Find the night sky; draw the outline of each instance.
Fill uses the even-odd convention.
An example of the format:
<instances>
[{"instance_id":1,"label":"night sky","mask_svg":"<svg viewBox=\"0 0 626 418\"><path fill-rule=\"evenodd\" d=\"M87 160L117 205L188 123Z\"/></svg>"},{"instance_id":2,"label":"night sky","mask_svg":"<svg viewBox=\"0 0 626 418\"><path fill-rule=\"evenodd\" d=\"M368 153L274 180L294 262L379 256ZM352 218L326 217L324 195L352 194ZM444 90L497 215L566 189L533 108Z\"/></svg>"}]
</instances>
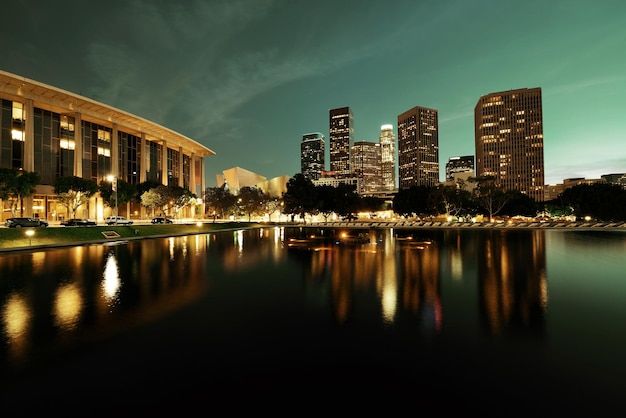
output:
<instances>
[{"instance_id":1,"label":"night sky","mask_svg":"<svg viewBox=\"0 0 626 418\"><path fill-rule=\"evenodd\" d=\"M571 177L599 178L603 174L626 173L626 2L619 0L578 1L438 0L389 0L385 1L209 0L111 0L104 2L30 0L8 2L0 6L3 38L0 69L88 97L173 129L217 152L206 160L207 186L215 186L215 175L236 165L269 178L300 172L300 142L304 133L320 132L328 138L328 109L349 106L355 115L355 141L378 141L381 124L397 125L397 116L416 105L439 110L439 158L442 181L449 156L475 155L473 110L480 96L504 90L542 87L543 100L545 183L554 184Z\"/></svg>"}]
</instances>

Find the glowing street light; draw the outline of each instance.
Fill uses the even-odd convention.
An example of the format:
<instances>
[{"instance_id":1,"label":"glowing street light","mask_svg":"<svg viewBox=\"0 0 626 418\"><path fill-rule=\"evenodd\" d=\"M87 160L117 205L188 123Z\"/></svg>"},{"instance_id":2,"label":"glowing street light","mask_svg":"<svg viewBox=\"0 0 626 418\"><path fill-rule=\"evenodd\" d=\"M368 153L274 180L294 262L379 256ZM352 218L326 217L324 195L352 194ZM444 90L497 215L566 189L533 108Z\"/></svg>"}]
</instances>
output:
<instances>
[{"instance_id":1,"label":"glowing street light","mask_svg":"<svg viewBox=\"0 0 626 418\"><path fill-rule=\"evenodd\" d=\"M118 207L118 203L117 182L117 177L112 175L108 175L107 178L109 182L111 182L112 186L112 190L115 194L115 211L114 209L115 216L114 220L115 225L117 223Z\"/></svg>"},{"instance_id":2,"label":"glowing street light","mask_svg":"<svg viewBox=\"0 0 626 418\"><path fill-rule=\"evenodd\" d=\"M29 240L29 246L33 245L32 244L32 236L34 235L35 231L31 229L29 229L25 231L26 236L28 236Z\"/></svg>"}]
</instances>

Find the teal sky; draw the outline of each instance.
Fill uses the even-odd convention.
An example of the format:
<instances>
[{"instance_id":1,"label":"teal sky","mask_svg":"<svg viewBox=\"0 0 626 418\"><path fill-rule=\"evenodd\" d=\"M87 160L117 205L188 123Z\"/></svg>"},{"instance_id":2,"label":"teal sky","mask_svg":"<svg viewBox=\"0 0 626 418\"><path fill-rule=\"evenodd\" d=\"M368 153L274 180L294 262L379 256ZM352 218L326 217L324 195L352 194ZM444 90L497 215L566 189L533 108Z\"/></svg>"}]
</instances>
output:
<instances>
[{"instance_id":1,"label":"teal sky","mask_svg":"<svg viewBox=\"0 0 626 418\"><path fill-rule=\"evenodd\" d=\"M3 16L20 16L3 23L5 41L0 59L0 69L101 101L173 129L209 147L217 154L207 159L207 186L215 186L215 175L235 165L270 178L300 172L300 142L304 133L319 132L328 137L328 110L333 108L351 106L355 117L355 141L377 141L381 124L397 125L397 116L416 105L433 108L439 111L439 159L442 179L448 157L475 154L473 109L481 95L512 89L542 87L543 102L545 181L551 185L573 177L598 178L603 174L626 173L626 2L614 0L581 1L435 0L342 1L252 0L184 0L180 1L116 0L85 6L85 2L35 0L2 5Z\"/></svg>"}]
</instances>

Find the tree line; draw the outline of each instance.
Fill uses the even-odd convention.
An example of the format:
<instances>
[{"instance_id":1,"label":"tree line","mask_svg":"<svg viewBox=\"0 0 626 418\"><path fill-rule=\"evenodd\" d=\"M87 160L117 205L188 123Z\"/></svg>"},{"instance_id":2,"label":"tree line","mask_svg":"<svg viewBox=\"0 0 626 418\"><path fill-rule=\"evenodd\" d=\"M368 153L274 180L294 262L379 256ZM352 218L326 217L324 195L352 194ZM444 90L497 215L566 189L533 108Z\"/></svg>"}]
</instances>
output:
<instances>
[{"instance_id":1,"label":"tree line","mask_svg":"<svg viewBox=\"0 0 626 418\"><path fill-rule=\"evenodd\" d=\"M374 212L391 209L395 214L406 218L425 217L451 217L461 220L468 220L478 215L483 215L491 221L496 217L512 217L517 216L555 218L569 217L584 218L588 217L601 221L626 221L626 190L618 185L606 183L584 184L569 188L551 201L539 202L519 191L504 190L497 185L494 177L488 176L476 177L468 179L474 186L468 190L461 185L416 186L400 190L390 199L359 195L353 185L326 186L316 185L299 172L287 181L287 190L280 199L267 196L261 190L251 187L243 187L238 196L232 195L225 187L207 188L205 194L205 205L214 218L244 213L248 215L272 214L278 211L294 220L296 216L304 220L309 216L321 215L327 220L333 213L345 219L358 212Z\"/></svg>"},{"instance_id":2,"label":"tree line","mask_svg":"<svg viewBox=\"0 0 626 418\"><path fill-rule=\"evenodd\" d=\"M626 189L619 185L607 183L582 184L566 189L555 199L540 203L520 191L502 190L495 182L495 178L487 176L470 178L469 182L474 183L470 191L460 185L415 186L400 190L390 199L368 196L359 196L354 185L342 185L336 186L316 185L299 172L287 181L286 190L281 197L272 197L255 187L242 187L237 195L233 195L226 186L205 188L204 195L205 213L200 215L215 219L233 216L244 216L251 220L252 216L267 216L270 222L275 212L290 216L292 221L297 217L304 220L309 216L320 215L327 219L334 214L348 219L357 212L374 212L391 209L395 214L406 218L425 217L453 217L459 219L467 219L483 214L491 220L496 216L505 217L521 216L528 217L564 217L589 218L607 222L626 221ZM112 182L103 179L99 184L94 181L74 176L59 177L54 183L54 190L60 202L74 218L79 208L86 204L93 195L98 192L107 206L121 206L133 201L145 206L149 214L166 214L175 218L182 209L196 202L197 196L185 188L177 186L167 186L155 181L148 181L134 185L118 179L114 191ZM15 169L0 169L0 198L10 210L13 216L23 212L23 199L33 194L40 179L38 174Z\"/></svg>"},{"instance_id":3,"label":"tree line","mask_svg":"<svg viewBox=\"0 0 626 418\"><path fill-rule=\"evenodd\" d=\"M68 215L75 219L78 210L85 205L94 194L99 193L106 206L111 207L125 205L130 202L136 202L147 208L149 214L162 213L174 217L185 207L195 203L197 196L185 188L177 186L167 186L155 181L148 181L134 185L119 179L115 181L115 191L113 182L106 180L100 182L75 176L58 177L53 184L55 193L58 197L58 201L66 210ZM39 183L40 177L37 173L14 169L2 169L0 171L0 198L10 210L13 217L23 214L23 200L34 193L36 187Z\"/></svg>"}]
</instances>

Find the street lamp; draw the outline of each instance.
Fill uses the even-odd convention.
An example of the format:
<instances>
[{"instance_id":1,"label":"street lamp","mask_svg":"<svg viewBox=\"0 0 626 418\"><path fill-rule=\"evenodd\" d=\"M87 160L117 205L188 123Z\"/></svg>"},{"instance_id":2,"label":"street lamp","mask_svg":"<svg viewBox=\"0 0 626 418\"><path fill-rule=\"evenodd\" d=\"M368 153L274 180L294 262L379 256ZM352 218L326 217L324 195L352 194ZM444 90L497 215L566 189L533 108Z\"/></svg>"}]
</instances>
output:
<instances>
[{"instance_id":1,"label":"street lamp","mask_svg":"<svg viewBox=\"0 0 626 418\"><path fill-rule=\"evenodd\" d=\"M29 240L29 246L33 245L32 244L32 236L34 235L35 231L31 229L29 229L25 231L25 234L28 236Z\"/></svg>"},{"instance_id":2,"label":"street lamp","mask_svg":"<svg viewBox=\"0 0 626 418\"><path fill-rule=\"evenodd\" d=\"M112 185L112 190L115 194L115 211L114 209L115 216L114 221L115 225L117 223L118 207L118 203L117 182L117 177L113 176L114 175L110 175L108 176L107 177L108 181L110 181Z\"/></svg>"}]
</instances>

